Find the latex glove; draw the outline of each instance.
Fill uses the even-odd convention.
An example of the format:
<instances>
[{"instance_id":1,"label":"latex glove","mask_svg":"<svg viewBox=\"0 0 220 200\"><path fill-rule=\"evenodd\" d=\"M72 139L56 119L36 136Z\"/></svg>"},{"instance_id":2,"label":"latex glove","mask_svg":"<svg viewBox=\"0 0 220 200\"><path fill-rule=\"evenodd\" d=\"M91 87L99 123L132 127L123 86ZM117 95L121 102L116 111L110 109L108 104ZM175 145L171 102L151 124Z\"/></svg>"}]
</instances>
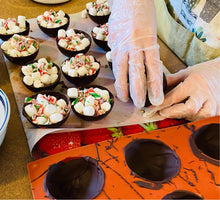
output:
<instances>
[{"instance_id":1,"label":"latex glove","mask_svg":"<svg viewBox=\"0 0 220 200\"><path fill-rule=\"evenodd\" d=\"M184 118L191 121L197 120L214 116L220 115L220 56L219 58L189 67L174 74L167 76L168 85L178 85L168 93L165 97L163 104L159 106L153 106L146 108L145 113L145 117L156 113L157 112L161 115L167 118ZM187 100L184 102L182 101Z\"/></svg>"},{"instance_id":2,"label":"latex glove","mask_svg":"<svg viewBox=\"0 0 220 200\"><path fill-rule=\"evenodd\" d=\"M159 46L157 43L157 29L155 9L154 0L114 0L111 9L111 14L108 22L109 24L109 31L108 44L111 49L113 72L116 80L115 83L115 87L118 97L123 101L127 101L129 98L129 89L130 91L130 95L135 105L140 108L144 106L147 92L148 91L149 100L154 105L159 105L163 102L164 98L162 82L163 82L163 66L160 60L159 50ZM145 69L147 73L147 80L146 78Z\"/></svg>"}]
</instances>

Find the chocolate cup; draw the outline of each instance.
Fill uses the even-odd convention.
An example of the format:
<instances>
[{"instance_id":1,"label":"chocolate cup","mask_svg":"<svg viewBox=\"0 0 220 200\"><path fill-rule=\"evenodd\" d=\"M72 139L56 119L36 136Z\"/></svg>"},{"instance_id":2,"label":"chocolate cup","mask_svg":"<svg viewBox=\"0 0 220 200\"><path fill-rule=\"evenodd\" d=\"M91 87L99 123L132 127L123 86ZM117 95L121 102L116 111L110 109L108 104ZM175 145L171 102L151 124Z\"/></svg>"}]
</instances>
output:
<instances>
[{"instance_id":1,"label":"chocolate cup","mask_svg":"<svg viewBox=\"0 0 220 200\"><path fill-rule=\"evenodd\" d=\"M97 38L94 36L94 32L92 30L91 33L93 40L97 46L98 46L104 50L106 51L110 51L111 50L107 43L107 41L95 39Z\"/></svg>"},{"instance_id":2,"label":"chocolate cup","mask_svg":"<svg viewBox=\"0 0 220 200\"><path fill-rule=\"evenodd\" d=\"M112 70L112 62L108 61L108 64L111 70Z\"/></svg>"},{"instance_id":3,"label":"chocolate cup","mask_svg":"<svg viewBox=\"0 0 220 200\"><path fill-rule=\"evenodd\" d=\"M4 41L8 40L9 39L15 34L22 35L26 35L27 36L28 35L30 30L30 26L29 22L26 21L26 29L24 31L17 33L10 34L4 35L6 34L0 34L0 39Z\"/></svg>"},{"instance_id":4,"label":"chocolate cup","mask_svg":"<svg viewBox=\"0 0 220 200\"><path fill-rule=\"evenodd\" d=\"M22 72L21 70L20 75L22 81L25 86L26 87L30 90L34 92L46 91L47 90L52 90L57 86L60 81L61 77L61 71L59 67L59 66L54 63L53 62L53 66L55 66L57 68L58 72L58 76L57 80L53 83L46 85L43 87L37 88L32 85L30 86L26 84L23 80L24 76L25 76ZM30 64L38 61L36 60L34 61L33 61L29 63L26 64Z\"/></svg>"},{"instance_id":5,"label":"chocolate cup","mask_svg":"<svg viewBox=\"0 0 220 200\"><path fill-rule=\"evenodd\" d=\"M80 53L86 54L89 50L91 45L91 41L92 43L90 35L83 31L82 30L74 29L75 33L83 33L88 40L89 38L90 43L85 49L78 51L74 51L68 50L65 48L61 47L58 43L58 37L56 37L56 42L57 46L61 53L68 57L72 57L75 56Z\"/></svg>"},{"instance_id":6,"label":"chocolate cup","mask_svg":"<svg viewBox=\"0 0 220 200\"><path fill-rule=\"evenodd\" d=\"M106 88L98 85L90 85L83 87L79 87L80 90L85 88L89 88L91 87L95 88L95 87L99 88L103 90L107 90L109 92L110 98L111 100L112 98L111 106L110 110L105 113L101 115L95 116L87 116L79 113L74 109L74 105L71 104L72 109L75 114L77 117L86 121L95 121L100 120L106 117L111 111L113 107L114 103L114 97L112 93ZM71 102L75 100L76 99L71 99Z\"/></svg>"},{"instance_id":7,"label":"chocolate cup","mask_svg":"<svg viewBox=\"0 0 220 200\"><path fill-rule=\"evenodd\" d=\"M142 179L148 181L156 183L164 183L168 182L179 173L181 163L179 158L175 152L168 146L162 142L158 140L148 139L136 139L131 142L124 147L123 150L126 162L133 175Z\"/></svg>"},{"instance_id":8,"label":"chocolate cup","mask_svg":"<svg viewBox=\"0 0 220 200\"><path fill-rule=\"evenodd\" d=\"M37 22L39 27L41 30L42 31L46 34L51 37L57 37L57 36L59 29L64 29L65 31L68 27L70 22L70 18L68 14L65 13L65 16L67 19L68 20L67 23L61 26L54 28L48 28L41 26L39 22Z\"/></svg>"},{"instance_id":9,"label":"chocolate cup","mask_svg":"<svg viewBox=\"0 0 220 200\"><path fill-rule=\"evenodd\" d=\"M94 16L88 13L90 12L87 10L88 15L91 20L96 23L101 25L102 24L107 23L109 18L110 14L102 16Z\"/></svg>"},{"instance_id":10,"label":"chocolate cup","mask_svg":"<svg viewBox=\"0 0 220 200\"><path fill-rule=\"evenodd\" d=\"M44 190L50 198L55 199L92 199L99 195L104 185L105 177L104 171L98 163L98 161L88 156L84 157L75 157L67 158L64 160L50 166L44 180L43 187Z\"/></svg>"},{"instance_id":11,"label":"chocolate cup","mask_svg":"<svg viewBox=\"0 0 220 200\"><path fill-rule=\"evenodd\" d=\"M192 151L195 156L206 161L218 166L220 165L220 156L219 151L220 151L219 147L220 129L220 124L218 123L213 123L201 127L192 134L189 139L189 143Z\"/></svg>"},{"instance_id":12,"label":"chocolate cup","mask_svg":"<svg viewBox=\"0 0 220 200\"><path fill-rule=\"evenodd\" d=\"M9 55L2 49L1 49L5 57L10 61L15 64L19 65L23 65L35 59L39 51L39 43L33 38L31 39L34 39L37 45L37 51L32 54L28 55L29 56L17 57L13 57ZM26 36L27 37L31 38L32 37Z\"/></svg>"},{"instance_id":13,"label":"chocolate cup","mask_svg":"<svg viewBox=\"0 0 220 200\"><path fill-rule=\"evenodd\" d=\"M167 82L165 74L163 72L163 92L166 93L167 87ZM145 106L143 107L147 107L152 105L150 102L148 95L148 93L146 97Z\"/></svg>"},{"instance_id":14,"label":"chocolate cup","mask_svg":"<svg viewBox=\"0 0 220 200\"><path fill-rule=\"evenodd\" d=\"M33 123L31 117L26 113L24 108L26 108L24 107L30 103L24 103L22 110L22 113L27 120L34 126L38 128L56 128L60 126L68 119L71 108L70 102L68 97L65 95L58 92L50 91L42 91L42 92L34 94L35 95L30 96L30 98L35 98L35 100L38 94L55 96L58 99L64 99L68 107L68 111L66 115L64 116L63 120L57 123L45 125L41 125Z\"/></svg>"},{"instance_id":15,"label":"chocolate cup","mask_svg":"<svg viewBox=\"0 0 220 200\"><path fill-rule=\"evenodd\" d=\"M61 70L65 78L70 82L78 86L82 86L87 85L94 81L97 77L100 71L100 68L96 71L96 73L92 75L88 75L82 76L72 77L65 73ZM96 59L94 60L97 62L98 62L101 68L101 66L100 61L99 63ZM70 59L69 57L68 59Z\"/></svg>"},{"instance_id":16,"label":"chocolate cup","mask_svg":"<svg viewBox=\"0 0 220 200\"><path fill-rule=\"evenodd\" d=\"M182 190L177 190L173 192L166 195L162 198L162 200L169 199L203 199L203 198L196 194L188 191Z\"/></svg>"}]
</instances>

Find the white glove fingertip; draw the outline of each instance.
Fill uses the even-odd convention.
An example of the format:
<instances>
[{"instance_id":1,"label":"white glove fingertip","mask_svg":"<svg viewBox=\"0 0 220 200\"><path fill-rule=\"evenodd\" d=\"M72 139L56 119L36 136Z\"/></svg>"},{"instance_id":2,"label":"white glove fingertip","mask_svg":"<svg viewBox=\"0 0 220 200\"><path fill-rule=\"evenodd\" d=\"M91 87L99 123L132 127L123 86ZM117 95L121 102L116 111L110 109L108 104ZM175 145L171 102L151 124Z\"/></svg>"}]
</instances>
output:
<instances>
[{"instance_id":1,"label":"white glove fingertip","mask_svg":"<svg viewBox=\"0 0 220 200\"><path fill-rule=\"evenodd\" d=\"M127 98L123 96L122 96L119 94L117 94L117 97L123 102L128 102L129 98Z\"/></svg>"},{"instance_id":2,"label":"white glove fingertip","mask_svg":"<svg viewBox=\"0 0 220 200\"><path fill-rule=\"evenodd\" d=\"M123 102L127 102L129 100L128 93L128 89L126 89L128 86L123 85L125 86L119 85L117 84L119 83L115 82L115 88L117 95L118 98Z\"/></svg>"},{"instance_id":3,"label":"white glove fingertip","mask_svg":"<svg viewBox=\"0 0 220 200\"><path fill-rule=\"evenodd\" d=\"M139 109L144 107L145 103L145 100L134 99L136 100L133 99L134 104L138 109L139 107Z\"/></svg>"},{"instance_id":4,"label":"white glove fingertip","mask_svg":"<svg viewBox=\"0 0 220 200\"><path fill-rule=\"evenodd\" d=\"M157 96L153 96L151 95L150 94L149 99L151 103L151 104L157 106L162 104L164 100L164 95L165 94L161 93Z\"/></svg>"}]
</instances>

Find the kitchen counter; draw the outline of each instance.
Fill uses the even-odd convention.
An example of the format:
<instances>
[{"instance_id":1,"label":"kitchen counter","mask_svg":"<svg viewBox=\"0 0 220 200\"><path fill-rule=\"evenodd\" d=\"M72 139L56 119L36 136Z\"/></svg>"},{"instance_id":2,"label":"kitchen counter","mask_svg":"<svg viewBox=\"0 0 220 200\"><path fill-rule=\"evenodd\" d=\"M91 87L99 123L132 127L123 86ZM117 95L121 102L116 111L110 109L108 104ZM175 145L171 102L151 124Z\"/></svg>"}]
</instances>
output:
<instances>
[{"instance_id":1,"label":"kitchen counter","mask_svg":"<svg viewBox=\"0 0 220 200\"><path fill-rule=\"evenodd\" d=\"M9 99L11 107L11 115L6 136L0 149L0 199L32 199L31 187L30 185L27 168L27 163L34 161L29 151L27 142L23 127L20 119L19 114L14 96L9 77L2 53L0 51L0 88L5 92ZM41 4L28 0L0 0L1 11L0 14L0 18L16 17L19 15L24 15L28 18L34 18L41 14L45 11L51 8L58 10L62 9L66 13L70 14L78 12L84 9L87 2L90 2L90 0L72 0L67 3L56 5L45 5ZM159 40L160 47L161 59L165 65L171 72L175 72L185 67L185 65Z\"/></svg>"}]
</instances>

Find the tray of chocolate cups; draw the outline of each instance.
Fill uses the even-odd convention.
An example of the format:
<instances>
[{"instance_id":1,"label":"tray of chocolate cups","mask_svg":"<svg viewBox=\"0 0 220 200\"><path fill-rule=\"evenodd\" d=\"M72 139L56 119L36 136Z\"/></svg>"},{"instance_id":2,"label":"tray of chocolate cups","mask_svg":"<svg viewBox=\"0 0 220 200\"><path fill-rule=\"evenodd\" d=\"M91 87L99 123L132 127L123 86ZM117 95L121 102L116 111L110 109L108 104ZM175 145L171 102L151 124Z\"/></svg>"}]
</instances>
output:
<instances>
[{"instance_id":1,"label":"tray of chocolate cups","mask_svg":"<svg viewBox=\"0 0 220 200\"><path fill-rule=\"evenodd\" d=\"M70 22L70 18L68 14L64 13L62 10L56 11L55 11L52 9L48 10L50 11L45 11L43 14L38 16L37 19L37 23L40 29L46 34L51 37L57 37L58 31L60 29L64 29L65 31L68 27Z\"/></svg>"},{"instance_id":2,"label":"tray of chocolate cups","mask_svg":"<svg viewBox=\"0 0 220 200\"><path fill-rule=\"evenodd\" d=\"M35 59L39 51L39 42L35 39L31 37L22 35L14 34L11 38L6 41L3 42L1 46L1 50L2 50L4 56L10 61L15 64L22 65Z\"/></svg>"},{"instance_id":3,"label":"tray of chocolate cups","mask_svg":"<svg viewBox=\"0 0 220 200\"><path fill-rule=\"evenodd\" d=\"M57 154L41 159L32 162L28 164L28 168L32 189L34 199L44 199L49 198L53 199L82 198L113 199L218 199L220 194L219 187L220 172L219 167L220 162L219 157L219 153L220 117L219 116L162 129L154 130L149 132L145 131L135 134L125 136L97 143Z\"/></svg>"},{"instance_id":4,"label":"tray of chocolate cups","mask_svg":"<svg viewBox=\"0 0 220 200\"><path fill-rule=\"evenodd\" d=\"M27 21L25 16L18 16L16 20L16 18L0 19L0 24L3 24L0 27L0 39L4 41L5 41L11 38L14 34L23 35L28 35L30 30L30 25L28 21Z\"/></svg>"}]
</instances>

